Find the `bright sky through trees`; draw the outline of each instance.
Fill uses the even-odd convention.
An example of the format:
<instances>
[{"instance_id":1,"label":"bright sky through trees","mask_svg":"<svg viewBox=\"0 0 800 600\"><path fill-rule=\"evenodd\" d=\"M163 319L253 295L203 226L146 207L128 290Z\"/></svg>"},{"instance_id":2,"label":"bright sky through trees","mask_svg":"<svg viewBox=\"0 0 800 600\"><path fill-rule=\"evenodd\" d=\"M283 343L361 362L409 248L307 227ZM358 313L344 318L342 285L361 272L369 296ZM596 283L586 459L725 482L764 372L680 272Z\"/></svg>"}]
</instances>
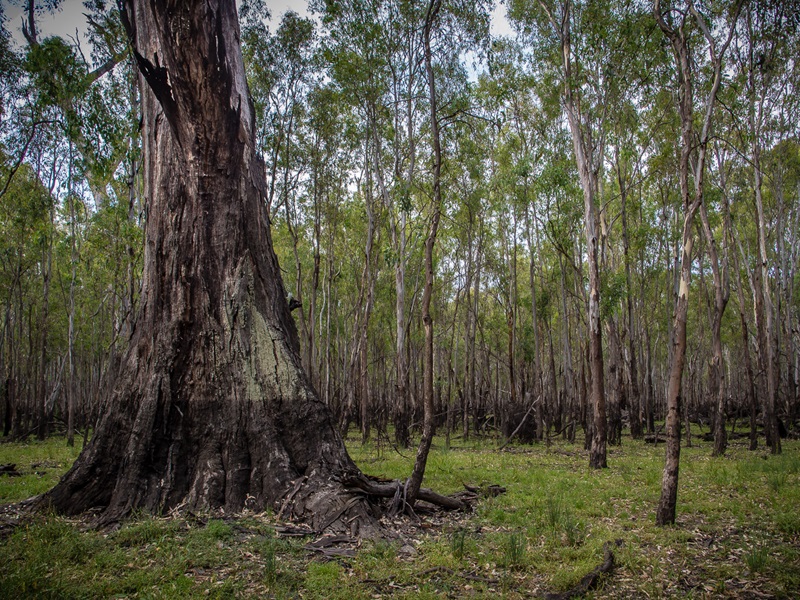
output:
<instances>
[{"instance_id":1,"label":"bright sky through trees","mask_svg":"<svg viewBox=\"0 0 800 600\"><path fill-rule=\"evenodd\" d=\"M37 25L45 35L55 35L74 38L76 31L83 32L86 24L84 15L85 11L82 0L65 0L61 5L61 9L57 12L39 16ZM276 27L282 15L291 10L302 16L308 16L307 5L307 0L267 0L266 4L269 8L272 15L271 26ZM7 23L7 27L11 32L16 43L21 45L24 41L21 31L21 20L24 12L22 6L9 0L0 0ZM492 17L492 35L511 35L512 31L508 22L505 17L506 9L503 3L497 1Z\"/></svg>"}]
</instances>

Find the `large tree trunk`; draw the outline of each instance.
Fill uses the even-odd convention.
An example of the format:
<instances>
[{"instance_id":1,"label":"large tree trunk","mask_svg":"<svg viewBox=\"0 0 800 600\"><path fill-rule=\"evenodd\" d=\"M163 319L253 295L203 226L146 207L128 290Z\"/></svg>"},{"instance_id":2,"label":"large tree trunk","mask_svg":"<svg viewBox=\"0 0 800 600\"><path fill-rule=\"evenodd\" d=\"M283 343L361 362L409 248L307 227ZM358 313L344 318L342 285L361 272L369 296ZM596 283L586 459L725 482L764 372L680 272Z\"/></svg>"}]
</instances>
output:
<instances>
[{"instance_id":1,"label":"large tree trunk","mask_svg":"<svg viewBox=\"0 0 800 600\"><path fill-rule=\"evenodd\" d=\"M254 115L243 68L235 3L231 0L196 2L127 0L124 14L141 74L146 240L141 308L112 393L107 400L95 435L70 471L38 502L68 515L103 506L103 520L114 520L136 509L159 512L173 508L237 510L275 508L291 497L287 513L320 529L355 516L354 526L370 523L363 502L351 501L339 480L360 474L346 452L328 409L320 402L300 366L298 335L287 304L268 224L264 167L254 148Z\"/></svg>"}]
</instances>

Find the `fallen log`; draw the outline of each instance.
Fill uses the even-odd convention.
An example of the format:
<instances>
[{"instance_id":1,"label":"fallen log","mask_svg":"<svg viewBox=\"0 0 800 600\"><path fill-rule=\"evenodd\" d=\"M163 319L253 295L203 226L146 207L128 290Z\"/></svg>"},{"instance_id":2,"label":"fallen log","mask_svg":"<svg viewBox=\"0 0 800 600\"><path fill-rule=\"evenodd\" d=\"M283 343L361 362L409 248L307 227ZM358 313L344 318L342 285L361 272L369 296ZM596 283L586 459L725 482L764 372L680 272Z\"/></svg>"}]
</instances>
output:
<instances>
[{"instance_id":1,"label":"fallen log","mask_svg":"<svg viewBox=\"0 0 800 600\"><path fill-rule=\"evenodd\" d=\"M547 600L567 600L584 595L596 586L602 576L611 572L615 562L614 555L611 549L611 545L608 541L604 546L604 559L602 563L588 574L582 578L578 585L562 593L546 593L544 597ZM621 540L617 540L616 545L621 546Z\"/></svg>"},{"instance_id":2,"label":"fallen log","mask_svg":"<svg viewBox=\"0 0 800 600\"><path fill-rule=\"evenodd\" d=\"M0 465L0 476L5 475L11 477L18 477L22 475L22 473L16 470L16 464L13 463L9 464Z\"/></svg>"}]
</instances>

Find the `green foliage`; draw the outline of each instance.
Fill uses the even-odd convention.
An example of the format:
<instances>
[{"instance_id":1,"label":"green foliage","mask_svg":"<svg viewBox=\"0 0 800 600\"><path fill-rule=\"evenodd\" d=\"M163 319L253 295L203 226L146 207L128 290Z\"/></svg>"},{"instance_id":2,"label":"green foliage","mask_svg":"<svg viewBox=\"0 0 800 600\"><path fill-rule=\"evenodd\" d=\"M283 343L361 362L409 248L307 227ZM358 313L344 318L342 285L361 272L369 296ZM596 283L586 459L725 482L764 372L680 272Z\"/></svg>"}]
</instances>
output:
<instances>
[{"instance_id":1,"label":"green foliage","mask_svg":"<svg viewBox=\"0 0 800 600\"><path fill-rule=\"evenodd\" d=\"M504 551L501 563L507 568L514 569L522 568L526 557L526 551L527 541L524 532L512 532L507 535L503 548Z\"/></svg>"},{"instance_id":2,"label":"green foliage","mask_svg":"<svg viewBox=\"0 0 800 600\"><path fill-rule=\"evenodd\" d=\"M758 573L764 570L768 559L768 552L765 547L755 546L745 553L744 559L747 566L753 573Z\"/></svg>"},{"instance_id":3,"label":"green foliage","mask_svg":"<svg viewBox=\"0 0 800 600\"><path fill-rule=\"evenodd\" d=\"M453 557L457 560L463 559L465 552L465 544L467 537L467 531L463 528L458 528L450 534L451 545Z\"/></svg>"},{"instance_id":4,"label":"green foliage","mask_svg":"<svg viewBox=\"0 0 800 600\"><path fill-rule=\"evenodd\" d=\"M405 316L411 379L416 386L423 328L418 316L422 248L431 193L429 108L419 38L426 3L356 0L312 2L324 26L289 11L268 27L266 2L253 0L240 4L243 50L269 186L268 208L287 290L302 292L304 316L295 311L303 354L314 341L309 374L330 407L339 412L351 383L348 367L364 283L367 202L377 218L371 268L375 281L368 335L368 375L376 419L386 429L395 382L395 266L407 266ZM519 391L530 389L535 346L556 375L548 384L565 394L568 347L575 378L585 351L583 201L573 146L563 115L563 54L544 5L558 17L559 3L515 0L506 6L519 39L488 38L488 4L445 0L434 33L433 59L445 156L443 173L444 213L436 249L435 330L438 392L455 407L467 391L467 368L476 379L480 434L493 436L501 415L495 409L509 391L509 365L515 365ZM66 39L40 37L40 45L16 52L5 29L0 36L0 296L3 302L2 382L13 380L31 409L39 372L52 392L67 347L70 287L75 273L75 346L83 421L96 417L98 375L123 346L136 304L144 246L136 72L128 59L95 81L92 68L128 51L114 3L88 2L91 55L87 58ZM598 195L603 211L602 317L618 316L631 295L636 345L659 396L669 364L674 248L681 226L677 173L679 155L675 73L648 4L572 2L572 91L580 97L583 122L595 124L593 143L605 143ZM545 578L559 590L575 582L595 565L605 539L625 538L623 568L643 583L637 594L669 595L676 562L705 559L692 541L651 529L649 509L660 484L660 454L625 446L606 473L585 473L579 444L531 454L494 454L480 442L452 436L449 453L434 452L426 476L447 493L495 472L510 493L480 502L475 519L489 534L461 525L445 540L425 540L420 562L432 566L481 570L520 563L499 577L510 595L515 577ZM767 249L779 324L796 313L800 282L790 276L796 237L800 153L796 138L796 75L787 68L796 51L796 34L774 3L748 7L754 27L739 29L727 67L713 134L720 140L706 180L706 209L736 286L733 257L740 258L747 319L754 321L748 279L758 264L751 145L762 134L763 193L769 232ZM231 576L210 583L195 571L237 561L238 529L223 518L185 529L161 520L138 519L109 537L114 551L85 550L98 566L75 595L229 595L240 591ZM800 527L796 511L798 455L752 459L734 445L734 458L712 459L694 449L682 469L679 533L685 528L746 528L753 517L783 554L771 554L761 573L773 579ZM456 578L439 574L413 589L415 571L395 545L367 545L354 562L312 569L262 523L253 548L253 580L275 595L315 594L334 581L339 594L360 597L373 591L349 579L369 579L366 564L399 581L408 595L456 594ZM48 489L76 453L34 443L0 462L19 464L24 476L0 479L0 501L17 501ZM704 243L697 231L696 269L691 291L690 333L693 395L703 407L709 382L706 298L713 296ZM734 298L722 323L732 389L730 410L741 408L741 329ZM384 442L376 459L371 445L352 449L359 462L390 477L407 477L410 461ZM761 89L774 110L751 132L752 94ZM736 556L766 546L733 533L719 548ZM138 574L125 568L128 555L155 561L165 570ZM21 568L9 596L49 577ZM628 291L621 228L623 189L632 276ZM698 95L708 87L706 53L694 52ZM524 536L524 559L508 560L515 534ZM792 365L790 331L785 331L777 355ZM770 590L776 596L798 579L795 568ZM749 43L765 58L755 71L747 64ZM28 452L50 451L46 467L34 467ZM52 590L33 590L43 596L73 593L55 582ZM47 320L43 320L45 274L50 275ZM700 2L697 10L715 16L721 6ZM725 201L729 204L733 229L725 238ZM42 552L66 565L57 547ZM475 355L467 354L470 335L477 339ZM722 583L724 567L715 565L713 577ZM509 356L509 316L515 345ZM771 504L768 516L753 497ZM700 44L702 32L688 32Z\"/></svg>"}]
</instances>

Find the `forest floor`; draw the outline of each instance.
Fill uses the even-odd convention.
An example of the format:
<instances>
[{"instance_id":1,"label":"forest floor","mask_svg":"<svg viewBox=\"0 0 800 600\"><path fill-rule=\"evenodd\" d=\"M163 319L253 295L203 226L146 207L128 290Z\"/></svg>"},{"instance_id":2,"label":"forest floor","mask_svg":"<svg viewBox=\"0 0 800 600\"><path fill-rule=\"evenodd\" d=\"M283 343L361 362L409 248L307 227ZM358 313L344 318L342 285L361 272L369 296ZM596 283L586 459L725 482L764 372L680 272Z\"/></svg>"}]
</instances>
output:
<instances>
[{"instance_id":1,"label":"forest floor","mask_svg":"<svg viewBox=\"0 0 800 600\"><path fill-rule=\"evenodd\" d=\"M604 546L611 542L616 564L587 598L800 598L800 441L785 441L783 455L772 457L762 443L756 452L748 452L745 440L734 440L725 457L711 457L711 444L697 439L682 451L677 523L674 527L656 528L653 517L659 495L664 448L625 438L622 445L608 448L608 470L591 471L582 445L556 439L549 445L511 446L499 452L497 439L454 439L448 449L443 438L435 438L424 483L445 494L460 491L464 484L505 486L507 493L477 501L472 513L421 513L419 522L399 518L385 524L397 534L392 540L354 542L322 549L313 547L314 537L293 536L270 514L167 516L157 518L139 515L113 531L91 530L83 520L47 515L23 518L12 527L14 516L0 507L0 598L340 598L348 600L380 598L532 598L570 589L603 562ZM19 476L0 475L0 505L16 502L50 488L78 455L61 437L42 442L0 443L0 465L15 463ZM356 463L369 474L402 479L411 472L414 450L399 452L386 443L363 446L353 438L347 444Z\"/></svg>"}]
</instances>

